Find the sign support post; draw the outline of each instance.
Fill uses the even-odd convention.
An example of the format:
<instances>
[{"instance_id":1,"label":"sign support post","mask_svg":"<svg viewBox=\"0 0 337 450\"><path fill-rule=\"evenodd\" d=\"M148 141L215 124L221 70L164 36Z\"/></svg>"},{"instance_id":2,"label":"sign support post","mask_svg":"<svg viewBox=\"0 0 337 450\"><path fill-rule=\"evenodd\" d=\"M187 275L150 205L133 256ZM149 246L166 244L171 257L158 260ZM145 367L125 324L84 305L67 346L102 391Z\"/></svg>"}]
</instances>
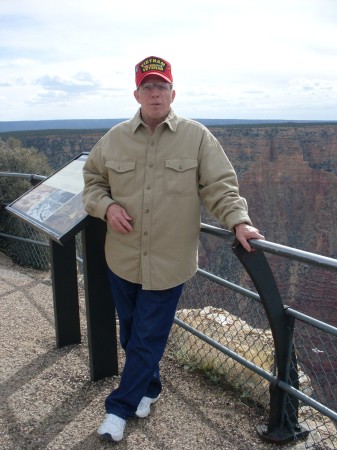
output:
<instances>
[{"instance_id":1,"label":"sign support post","mask_svg":"<svg viewBox=\"0 0 337 450\"><path fill-rule=\"evenodd\" d=\"M55 323L56 341L57 349L67 345L77 344L81 342L80 320L79 311L77 274L75 237L73 237L63 245L61 245L50 239L51 267Z\"/></svg>"},{"instance_id":2,"label":"sign support post","mask_svg":"<svg viewBox=\"0 0 337 450\"><path fill-rule=\"evenodd\" d=\"M110 288L108 278L108 272L104 252L104 245L106 230L106 223L99 219L92 219L91 223L81 232L82 238L83 265L84 275L88 336L88 340L90 367L91 379L95 381L102 378L118 374L118 360L117 349L116 326L115 307Z\"/></svg>"}]
</instances>

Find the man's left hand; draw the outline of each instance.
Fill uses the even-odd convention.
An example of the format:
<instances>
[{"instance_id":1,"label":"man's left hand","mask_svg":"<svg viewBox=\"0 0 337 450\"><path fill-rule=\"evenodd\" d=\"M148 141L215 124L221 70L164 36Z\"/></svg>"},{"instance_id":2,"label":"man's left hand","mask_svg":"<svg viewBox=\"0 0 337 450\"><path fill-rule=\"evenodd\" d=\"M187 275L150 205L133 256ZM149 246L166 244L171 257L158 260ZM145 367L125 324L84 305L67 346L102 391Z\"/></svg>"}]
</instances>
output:
<instances>
[{"instance_id":1,"label":"man's left hand","mask_svg":"<svg viewBox=\"0 0 337 450\"><path fill-rule=\"evenodd\" d=\"M253 250L248 242L248 239L265 239L265 237L261 234L260 234L258 229L245 223L242 223L235 226L235 231L236 237L238 240L247 251L250 252Z\"/></svg>"}]
</instances>

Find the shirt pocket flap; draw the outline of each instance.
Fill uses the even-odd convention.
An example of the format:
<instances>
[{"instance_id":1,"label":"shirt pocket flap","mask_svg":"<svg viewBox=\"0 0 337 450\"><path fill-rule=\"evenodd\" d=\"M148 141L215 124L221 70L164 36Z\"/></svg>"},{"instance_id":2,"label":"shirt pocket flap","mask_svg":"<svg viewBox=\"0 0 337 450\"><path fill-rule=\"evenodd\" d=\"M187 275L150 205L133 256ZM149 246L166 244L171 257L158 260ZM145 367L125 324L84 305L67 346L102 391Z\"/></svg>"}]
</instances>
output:
<instances>
[{"instance_id":1,"label":"shirt pocket flap","mask_svg":"<svg viewBox=\"0 0 337 450\"><path fill-rule=\"evenodd\" d=\"M166 168L169 168L179 172L183 172L190 169L196 168L198 165L198 161L193 159L169 159L171 160L166 160L165 163Z\"/></svg>"},{"instance_id":2,"label":"shirt pocket flap","mask_svg":"<svg viewBox=\"0 0 337 450\"><path fill-rule=\"evenodd\" d=\"M111 161L106 161L105 166L106 167L111 169L115 171L116 172L122 173L130 171L135 169L136 163L136 161L115 161L109 160Z\"/></svg>"}]
</instances>

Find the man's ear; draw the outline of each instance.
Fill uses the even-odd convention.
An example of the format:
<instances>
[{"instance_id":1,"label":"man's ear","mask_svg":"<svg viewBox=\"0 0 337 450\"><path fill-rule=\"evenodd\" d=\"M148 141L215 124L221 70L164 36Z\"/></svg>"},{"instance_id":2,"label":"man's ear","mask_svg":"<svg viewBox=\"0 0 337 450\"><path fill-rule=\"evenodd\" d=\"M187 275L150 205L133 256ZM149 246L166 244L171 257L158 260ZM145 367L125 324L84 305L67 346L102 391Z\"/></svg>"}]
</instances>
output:
<instances>
[{"instance_id":1,"label":"man's ear","mask_svg":"<svg viewBox=\"0 0 337 450\"><path fill-rule=\"evenodd\" d=\"M140 95L139 90L135 90L134 92L134 96L137 102L140 103L139 96Z\"/></svg>"}]
</instances>

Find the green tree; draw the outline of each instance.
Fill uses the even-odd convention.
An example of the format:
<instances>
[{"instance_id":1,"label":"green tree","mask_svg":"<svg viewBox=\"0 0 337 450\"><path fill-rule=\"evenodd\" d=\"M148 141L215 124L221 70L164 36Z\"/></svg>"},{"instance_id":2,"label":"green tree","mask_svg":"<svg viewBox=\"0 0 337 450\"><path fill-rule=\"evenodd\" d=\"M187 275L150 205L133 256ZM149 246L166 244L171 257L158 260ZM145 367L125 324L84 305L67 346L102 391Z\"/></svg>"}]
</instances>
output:
<instances>
[{"instance_id":1,"label":"green tree","mask_svg":"<svg viewBox=\"0 0 337 450\"><path fill-rule=\"evenodd\" d=\"M0 249L12 258L15 263L37 269L48 269L49 265L49 252L47 247L29 242L29 240L45 242L46 238L39 232L26 223L12 216L6 211L5 206L15 200L26 192L31 189L32 185L30 179L16 177L0 176L0 232L12 236L28 239L25 241L9 238L0 238ZM10 138L6 141L0 140L0 172L49 176L52 172L46 157L34 148L25 148L20 141L14 138Z\"/></svg>"},{"instance_id":2,"label":"green tree","mask_svg":"<svg viewBox=\"0 0 337 450\"><path fill-rule=\"evenodd\" d=\"M34 147L28 148L23 147L21 141L11 137L6 141L0 140L0 172L35 174L47 176L47 175L51 174L52 170L45 155L40 153ZM6 204L14 200L31 188L30 180L20 178L0 177L0 205Z\"/></svg>"}]
</instances>

